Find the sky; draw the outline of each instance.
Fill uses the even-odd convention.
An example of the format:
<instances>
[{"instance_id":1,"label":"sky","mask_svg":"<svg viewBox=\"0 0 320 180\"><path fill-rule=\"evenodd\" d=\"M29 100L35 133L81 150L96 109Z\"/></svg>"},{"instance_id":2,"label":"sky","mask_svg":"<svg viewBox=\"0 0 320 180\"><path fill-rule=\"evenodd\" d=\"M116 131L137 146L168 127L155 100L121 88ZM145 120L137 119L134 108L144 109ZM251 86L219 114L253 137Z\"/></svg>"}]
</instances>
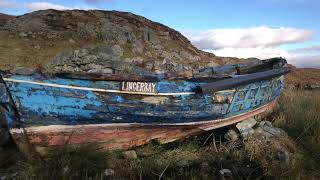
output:
<instances>
[{"instance_id":1,"label":"sky","mask_svg":"<svg viewBox=\"0 0 320 180\"><path fill-rule=\"evenodd\" d=\"M20 15L37 10L48 9L56 9L60 10L71 9L84 9L86 10L93 9L127 11L143 16L149 19L166 25L179 31L188 38L196 47L220 56L238 57L243 58L256 57L264 59L274 57L283 57L287 59L289 63L299 67L311 67L320 68L320 0L200 0L196 1L180 0L163 0L159 1L149 0L78 0L74 1L70 0L0 0L0 12L15 15Z\"/></svg>"}]
</instances>

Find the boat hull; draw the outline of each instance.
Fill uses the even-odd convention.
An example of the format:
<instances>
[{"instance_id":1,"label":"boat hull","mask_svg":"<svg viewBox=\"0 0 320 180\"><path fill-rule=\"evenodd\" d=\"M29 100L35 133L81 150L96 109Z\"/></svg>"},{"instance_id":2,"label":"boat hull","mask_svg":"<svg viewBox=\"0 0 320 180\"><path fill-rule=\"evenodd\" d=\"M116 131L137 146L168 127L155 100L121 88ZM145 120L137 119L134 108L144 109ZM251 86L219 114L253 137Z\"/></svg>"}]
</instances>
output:
<instances>
[{"instance_id":1,"label":"boat hull","mask_svg":"<svg viewBox=\"0 0 320 180\"><path fill-rule=\"evenodd\" d=\"M205 81L194 81L189 79L179 80L171 80L165 79L157 81L139 82L103 80L75 79L66 77L50 76L42 74L24 75L8 74L2 75L0 85L0 108L5 116L8 127L13 138L23 152L31 152L35 149L39 151L48 147L54 147L68 144L73 145L93 143L107 149L124 149L145 144L151 140L156 140L162 143L170 142L184 137L236 123L257 115L272 109L276 100L282 93L284 86L284 74L287 69L276 69L259 73L238 76L221 80L211 79L211 82Z\"/></svg>"},{"instance_id":2,"label":"boat hull","mask_svg":"<svg viewBox=\"0 0 320 180\"><path fill-rule=\"evenodd\" d=\"M40 152L48 147L53 147L65 145L71 145L88 144L93 143L107 149L127 149L136 146L142 145L152 140L156 140L162 143L166 143L170 142L206 131L237 123L260 114L271 111L276 104L276 100L275 100L263 106L248 112L224 119L215 119L217 120L172 125L170 124L142 124L138 123L132 124L127 123L119 124L102 124L80 125L54 125L48 126L30 127L22 129L14 128L10 130L13 139L17 142L21 149L31 148Z\"/></svg>"}]
</instances>

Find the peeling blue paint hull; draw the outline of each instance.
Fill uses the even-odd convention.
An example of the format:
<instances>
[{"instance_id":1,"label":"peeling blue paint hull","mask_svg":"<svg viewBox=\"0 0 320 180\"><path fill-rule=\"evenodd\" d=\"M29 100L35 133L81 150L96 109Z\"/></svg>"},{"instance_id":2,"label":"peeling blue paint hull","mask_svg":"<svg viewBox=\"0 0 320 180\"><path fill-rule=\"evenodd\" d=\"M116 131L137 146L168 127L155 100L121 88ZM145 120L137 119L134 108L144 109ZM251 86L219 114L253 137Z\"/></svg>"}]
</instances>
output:
<instances>
[{"instance_id":1,"label":"peeling blue paint hull","mask_svg":"<svg viewBox=\"0 0 320 180\"><path fill-rule=\"evenodd\" d=\"M126 83L121 81L91 80L54 77L49 77L39 74L35 74L28 76L7 74L3 76L3 81L0 86L2 108L6 115L8 125L15 140L21 142L22 137L26 136L28 140L40 146L59 145L72 134L71 131L83 131L87 135L79 134L72 142L76 144L81 143L96 142L106 144L105 147L126 148L135 145L140 145L152 139L167 139L166 141L174 139L197 132L201 129L206 130L223 126L218 124L225 121L225 125L241 120L245 117L253 116L266 110L280 95L284 88L283 75L279 74L265 78L261 78L257 81L244 83L227 89L211 90L207 88L217 87L217 83L186 80L161 80L156 82ZM93 133L102 129L102 134ZM206 91L200 92L202 86ZM151 92L144 92L146 88ZM126 141L120 139L126 137ZM229 80L224 81L229 84ZM130 88L134 90L130 92ZM136 137L131 139L128 137Z\"/></svg>"}]
</instances>

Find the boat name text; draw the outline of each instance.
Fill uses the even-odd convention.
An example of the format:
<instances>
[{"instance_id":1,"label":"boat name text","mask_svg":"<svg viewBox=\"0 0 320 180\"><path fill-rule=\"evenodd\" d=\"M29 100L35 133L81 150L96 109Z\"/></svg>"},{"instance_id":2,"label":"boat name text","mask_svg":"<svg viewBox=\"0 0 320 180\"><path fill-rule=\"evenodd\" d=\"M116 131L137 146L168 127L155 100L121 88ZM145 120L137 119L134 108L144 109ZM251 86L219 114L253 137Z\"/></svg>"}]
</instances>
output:
<instances>
[{"instance_id":1,"label":"boat name text","mask_svg":"<svg viewBox=\"0 0 320 180\"><path fill-rule=\"evenodd\" d=\"M122 91L139 92L151 93L155 93L157 92L156 87L157 83L143 82L122 82L121 85L121 89Z\"/></svg>"}]
</instances>

